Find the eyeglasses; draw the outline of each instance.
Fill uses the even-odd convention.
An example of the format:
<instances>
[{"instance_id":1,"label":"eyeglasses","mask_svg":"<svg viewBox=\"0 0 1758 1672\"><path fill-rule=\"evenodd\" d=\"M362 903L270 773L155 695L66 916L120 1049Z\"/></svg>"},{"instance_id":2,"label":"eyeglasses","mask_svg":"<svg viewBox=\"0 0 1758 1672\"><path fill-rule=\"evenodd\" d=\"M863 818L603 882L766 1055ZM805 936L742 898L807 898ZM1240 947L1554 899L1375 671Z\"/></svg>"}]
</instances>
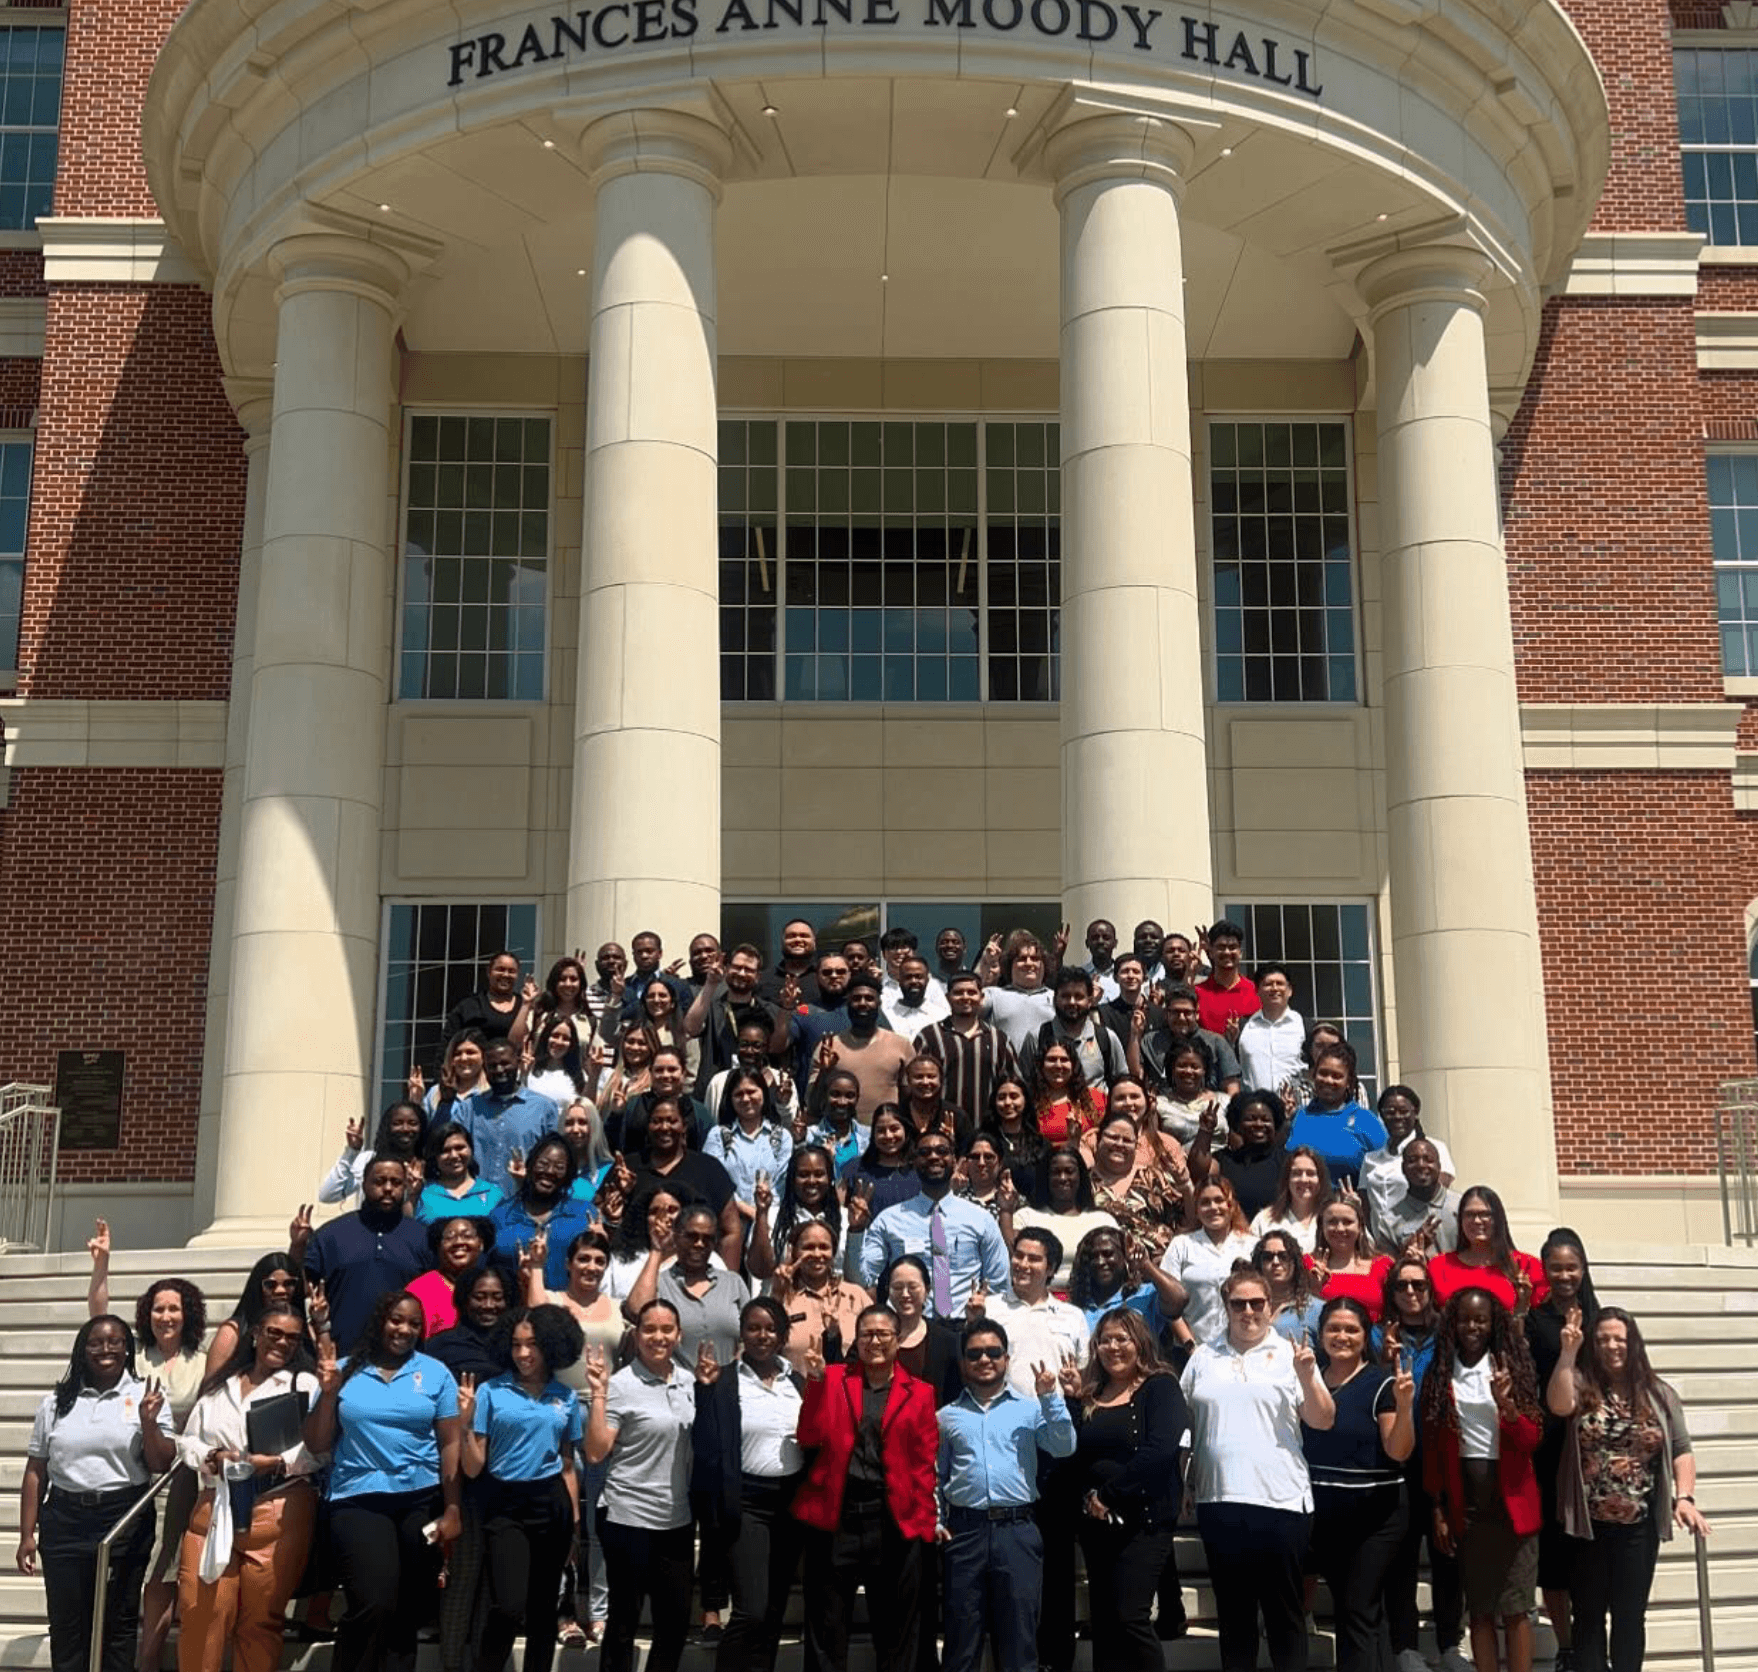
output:
<instances>
[{"instance_id":1,"label":"eyeglasses","mask_svg":"<svg viewBox=\"0 0 1758 1672\"><path fill-rule=\"evenodd\" d=\"M1258 1312L1267 1310L1268 1300L1261 1297L1230 1297L1227 1302L1229 1309L1237 1313Z\"/></svg>"},{"instance_id":2,"label":"eyeglasses","mask_svg":"<svg viewBox=\"0 0 1758 1672\"><path fill-rule=\"evenodd\" d=\"M885 1330L866 1330L857 1332L857 1340L868 1342L886 1342L896 1339L895 1332L887 1329Z\"/></svg>"},{"instance_id":3,"label":"eyeglasses","mask_svg":"<svg viewBox=\"0 0 1758 1672\"><path fill-rule=\"evenodd\" d=\"M984 1360L997 1361L1006 1356L1006 1350L998 1345L974 1346L965 1348L963 1355L966 1361L973 1362Z\"/></svg>"},{"instance_id":4,"label":"eyeglasses","mask_svg":"<svg viewBox=\"0 0 1758 1672\"><path fill-rule=\"evenodd\" d=\"M1293 1257L1289 1252L1277 1250L1265 1250L1261 1256L1264 1264L1277 1263L1292 1263Z\"/></svg>"},{"instance_id":5,"label":"eyeglasses","mask_svg":"<svg viewBox=\"0 0 1758 1672\"><path fill-rule=\"evenodd\" d=\"M1398 1290L1425 1291L1431 1287L1427 1279L1400 1279L1394 1281L1393 1287Z\"/></svg>"}]
</instances>

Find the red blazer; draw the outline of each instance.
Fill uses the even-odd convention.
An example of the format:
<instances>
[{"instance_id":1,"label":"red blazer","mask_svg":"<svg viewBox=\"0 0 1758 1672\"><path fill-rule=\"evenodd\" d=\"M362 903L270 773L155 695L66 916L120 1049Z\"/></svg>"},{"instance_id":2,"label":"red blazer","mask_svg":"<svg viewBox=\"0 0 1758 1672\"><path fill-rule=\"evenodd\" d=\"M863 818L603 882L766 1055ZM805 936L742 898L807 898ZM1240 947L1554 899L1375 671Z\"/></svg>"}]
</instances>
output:
<instances>
[{"instance_id":1,"label":"red blazer","mask_svg":"<svg viewBox=\"0 0 1758 1672\"><path fill-rule=\"evenodd\" d=\"M881 1426L887 1503L901 1531L907 1537L932 1543L936 1524L936 1478L939 1431L932 1387L896 1365ZM829 1365L822 1380L807 1380L797 1431L799 1445L817 1450L793 1505L794 1516L810 1527L832 1533L839 1525L846 1479L860 1420L863 1378L859 1366Z\"/></svg>"},{"instance_id":2,"label":"red blazer","mask_svg":"<svg viewBox=\"0 0 1758 1672\"><path fill-rule=\"evenodd\" d=\"M1522 1538L1539 1532L1543 1519L1541 1497L1532 1458L1541 1437L1540 1423L1524 1415L1499 1421L1498 1483L1514 1532ZM1437 1432L1422 1433L1424 1488L1443 1507L1455 1540L1466 1524L1466 1506L1458 1431L1444 1428Z\"/></svg>"}]
</instances>

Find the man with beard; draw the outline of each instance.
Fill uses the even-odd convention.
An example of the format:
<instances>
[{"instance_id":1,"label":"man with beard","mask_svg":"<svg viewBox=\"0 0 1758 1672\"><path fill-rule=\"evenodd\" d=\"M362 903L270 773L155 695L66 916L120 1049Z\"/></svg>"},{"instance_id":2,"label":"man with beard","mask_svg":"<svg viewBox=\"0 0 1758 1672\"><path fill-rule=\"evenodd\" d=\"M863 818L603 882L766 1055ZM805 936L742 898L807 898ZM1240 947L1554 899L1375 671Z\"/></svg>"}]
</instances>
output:
<instances>
[{"instance_id":1,"label":"man with beard","mask_svg":"<svg viewBox=\"0 0 1758 1672\"><path fill-rule=\"evenodd\" d=\"M896 986L888 984L882 988L883 1015L888 1026L900 1034L912 1038L926 1027L950 1015L950 1007L943 987L932 980L925 960L912 951L899 961Z\"/></svg>"},{"instance_id":2,"label":"man with beard","mask_svg":"<svg viewBox=\"0 0 1758 1672\"><path fill-rule=\"evenodd\" d=\"M856 1118L863 1127L870 1126L874 1110L882 1103L897 1101L900 1069L917 1053L909 1039L880 1025L881 988L877 977L864 973L850 977L845 1000L846 1026L843 1031L825 1037L813 1056L811 1073L813 1080L837 1067L854 1073L862 1085Z\"/></svg>"},{"instance_id":3,"label":"man with beard","mask_svg":"<svg viewBox=\"0 0 1758 1672\"><path fill-rule=\"evenodd\" d=\"M784 925L781 932L782 956L775 966L762 977L757 994L768 1003L782 1005L784 992L790 983L800 998L810 1003L817 1003L816 945L815 932L810 922L797 918Z\"/></svg>"},{"instance_id":4,"label":"man with beard","mask_svg":"<svg viewBox=\"0 0 1758 1672\"><path fill-rule=\"evenodd\" d=\"M470 1136L481 1179L510 1197L518 1195L519 1181L510 1174L509 1161L515 1153L522 1157L537 1139L557 1129L559 1112L552 1099L519 1084L519 1050L506 1040L492 1042L485 1050L483 1062L486 1089L452 1106L451 1117L464 1127Z\"/></svg>"},{"instance_id":5,"label":"man with beard","mask_svg":"<svg viewBox=\"0 0 1758 1672\"><path fill-rule=\"evenodd\" d=\"M308 1281L323 1282L330 1311L330 1327L338 1352L345 1356L354 1349L380 1296L402 1289L430 1265L426 1224L404 1214L407 1173L403 1161L387 1157L369 1162L362 1181L362 1205L357 1211L339 1216L317 1230L303 1249L295 1247L291 1253L303 1265Z\"/></svg>"},{"instance_id":6,"label":"man with beard","mask_svg":"<svg viewBox=\"0 0 1758 1672\"><path fill-rule=\"evenodd\" d=\"M932 1131L917 1140L915 1166L920 1186L917 1196L882 1211L867 1229L860 1251L861 1284L871 1289L890 1263L903 1254L913 1254L923 1261L930 1273L928 1301L931 1315L956 1325L980 1282L985 1291L1001 1294L1009 1291L1010 1265L1007 1247L993 1214L953 1193L954 1163L952 1140L942 1132Z\"/></svg>"},{"instance_id":7,"label":"man with beard","mask_svg":"<svg viewBox=\"0 0 1758 1672\"><path fill-rule=\"evenodd\" d=\"M736 946L723 962L711 964L703 987L683 1019L686 1036L703 1039L695 1093L700 1098L715 1074L736 1064L738 1028L751 1020L760 1019L770 1027L769 1054L777 1057L787 1050L791 1031L789 1014L756 996L763 958L757 948L746 943Z\"/></svg>"}]
</instances>

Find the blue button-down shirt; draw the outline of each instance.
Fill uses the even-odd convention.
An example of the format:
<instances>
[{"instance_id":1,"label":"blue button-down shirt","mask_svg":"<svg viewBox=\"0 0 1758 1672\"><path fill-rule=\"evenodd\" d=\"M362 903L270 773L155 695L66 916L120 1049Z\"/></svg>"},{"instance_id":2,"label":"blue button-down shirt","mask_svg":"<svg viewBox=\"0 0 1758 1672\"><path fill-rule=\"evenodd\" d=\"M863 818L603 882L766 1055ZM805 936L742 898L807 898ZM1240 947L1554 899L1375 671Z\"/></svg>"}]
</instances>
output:
<instances>
[{"instance_id":1,"label":"blue button-down shirt","mask_svg":"<svg viewBox=\"0 0 1758 1672\"><path fill-rule=\"evenodd\" d=\"M938 1473L944 1502L951 1507L982 1509L1028 1506L1038 1500L1038 1451L1062 1458L1074 1453L1076 1440L1071 1417L1060 1391L1056 1388L1036 1399L1027 1399L1009 1386L985 1407L967 1387L958 1400L939 1411Z\"/></svg>"},{"instance_id":2,"label":"blue button-down shirt","mask_svg":"<svg viewBox=\"0 0 1758 1672\"><path fill-rule=\"evenodd\" d=\"M458 1104L454 1118L469 1132L479 1170L479 1178L498 1187L505 1197L517 1196L520 1184L508 1171L508 1162L515 1151L524 1157L538 1139L558 1129L559 1110L548 1096L521 1087L503 1098L485 1089Z\"/></svg>"},{"instance_id":3,"label":"blue button-down shirt","mask_svg":"<svg viewBox=\"0 0 1758 1672\"><path fill-rule=\"evenodd\" d=\"M933 1312L930 1218L938 1204L945 1224L952 1319L962 1319L964 1306L980 1277L991 1291L1001 1292L1009 1289L1009 1255L995 1219L987 1210L949 1193L937 1203L924 1193L882 1211L865 1233L860 1259L862 1283L871 1288L888 1263L903 1253L918 1255L930 1270L929 1310Z\"/></svg>"},{"instance_id":4,"label":"blue button-down shirt","mask_svg":"<svg viewBox=\"0 0 1758 1672\"><path fill-rule=\"evenodd\" d=\"M765 1121L755 1134L748 1134L739 1125L717 1125L708 1134L702 1145L702 1153L720 1161L732 1179L737 1199L746 1203L753 1202L757 1172L767 1172L775 1197L779 1200L793 1146L790 1129Z\"/></svg>"},{"instance_id":5,"label":"blue button-down shirt","mask_svg":"<svg viewBox=\"0 0 1758 1672\"><path fill-rule=\"evenodd\" d=\"M519 1195L498 1204L488 1217L495 1228L495 1246L491 1260L510 1270L516 1267L519 1252L542 1231L547 1232L547 1249L544 1280L547 1288L559 1292L568 1286L567 1249L575 1236L599 1223L597 1210L589 1201L567 1196L556 1205L543 1225L534 1219Z\"/></svg>"}]
</instances>

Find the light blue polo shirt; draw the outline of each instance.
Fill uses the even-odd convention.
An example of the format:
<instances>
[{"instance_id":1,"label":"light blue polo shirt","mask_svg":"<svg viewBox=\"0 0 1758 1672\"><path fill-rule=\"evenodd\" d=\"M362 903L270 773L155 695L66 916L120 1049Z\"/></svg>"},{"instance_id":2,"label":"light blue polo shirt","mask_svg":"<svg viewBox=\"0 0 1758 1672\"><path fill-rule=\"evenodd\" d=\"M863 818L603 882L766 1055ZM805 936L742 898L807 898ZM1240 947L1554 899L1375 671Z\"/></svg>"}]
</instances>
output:
<instances>
[{"instance_id":1,"label":"light blue polo shirt","mask_svg":"<svg viewBox=\"0 0 1758 1672\"><path fill-rule=\"evenodd\" d=\"M515 1374L507 1372L479 1388L473 1424L474 1432L487 1438L487 1472L500 1481L532 1481L560 1475L565 1456L577 1449L583 1437L583 1419L575 1392L553 1377L538 1398L525 1391Z\"/></svg>"},{"instance_id":2,"label":"light blue polo shirt","mask_svg":"<svg viewBox=\"0 0 1758 1672\"><path fill-rule=\"evenodd\" d=\"M439 1485L439 1449L435 1421L459 1415L457 1384L450 1370L437 1359L417 1351L399 1366L388 1383L370 1363L351 1376L341 1389L338 1408L340 1432L334 1456L329 1496L333 1500L373 1493L410 1493Z\"/></svg>"}]
</instances>

